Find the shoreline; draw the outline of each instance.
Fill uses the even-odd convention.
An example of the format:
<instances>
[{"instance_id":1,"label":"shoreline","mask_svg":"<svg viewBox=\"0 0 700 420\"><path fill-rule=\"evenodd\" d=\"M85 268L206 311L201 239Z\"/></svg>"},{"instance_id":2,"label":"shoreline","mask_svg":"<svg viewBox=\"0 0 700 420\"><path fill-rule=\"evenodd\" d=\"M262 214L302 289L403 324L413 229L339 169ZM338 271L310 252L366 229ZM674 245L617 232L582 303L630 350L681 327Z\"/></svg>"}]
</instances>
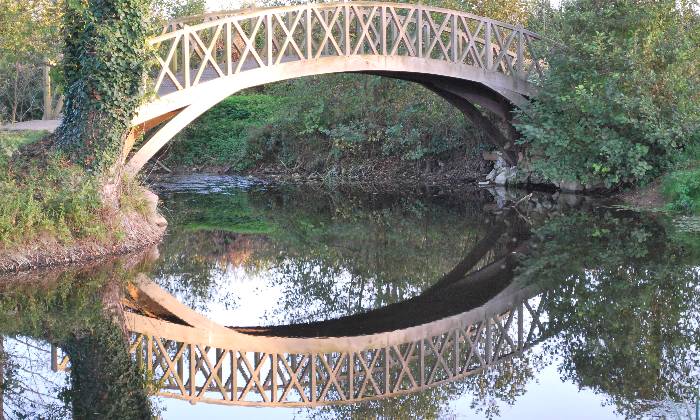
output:
<instances>
[{"instance_id":1,"label":"shoreline","mask_svg":"<svg viewBox=\"0 0 700 420\"><path fill-rule=\"evenodd\" d=\"M144 188L144 192L149 202L148 212L144 213L135 211L123 212L119 211L102 216L105 224L111 227L108 238L101 239L91 238L83 238L67 243L51 236L40 236L30 243L17 246L6 246L0 247L0 274L6 274L30 271L41 268L54 268L92 262L142 251L161 242L167 230L167 221L157 210L158 197Z\"/></svg>"},{"instance_id":2,"label":"shoreline","mask_svg":"<svg viewBox=\"0 0 700 420\"><path fill-rule=\"evenodd\" d=\"M28 272L45 268L58 268L96 262L141 251L159 244L167 233L167 223L153 205L149 216L133 212L126 214L113 215L112 221L117 217L121 224L121 233L126 236L120 239L113 237L109 240L81 239L69 244L62 243L55 238L39 238L31 244L12 248L0 248L0 274L4 275ZM164 180L171 176L204 175L227 175L247 177L253 177L263 182L278 186L291 185L312 185L324 188L357 188L371 192L392 192L397 193L427 189L436 189L441 193L456 193L490 188L521 189L528 192L539 191L554 193L559 192L551 188L540 186L520 188L511 186L507 188L493 184L486 186L477 184L484 175L453 179L445 173L423 178L398 179L371 177L361 180L338 177L330 184L318 174L303 175L298 172L288 171L272 171L268 168L237 174L210 168L202 168L207 170L181 170L153 173L154 180ZM659 192L658 183L642 189L604 194L582 193L566 193L575 196L603 197L617 201L638 211L656 211L663 210L663 200ZM158 199L153 193L151 201Z\"/></svg>"}]
</instances>

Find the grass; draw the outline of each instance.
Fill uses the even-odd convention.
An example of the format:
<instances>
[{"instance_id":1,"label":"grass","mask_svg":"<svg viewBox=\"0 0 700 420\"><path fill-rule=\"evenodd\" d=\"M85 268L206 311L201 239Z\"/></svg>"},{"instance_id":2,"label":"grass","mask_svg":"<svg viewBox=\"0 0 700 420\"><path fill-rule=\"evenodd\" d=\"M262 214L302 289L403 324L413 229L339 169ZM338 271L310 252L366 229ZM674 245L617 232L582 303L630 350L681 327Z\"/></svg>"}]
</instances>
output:
<instances>
[{"instance_id":1,"label":"grass","mask_svg":"<svg viewBox=\"0 0 700 420\"><path fill-rule=\"evenodd\" d=\"M37 141L46 136L49 133L45 131L0 131L0 160L7 160L17 149L23 145Z\"/></svg>"},{"instance_id":2,"label":"grass","mask_svg":"<svg viewBox=\"0 0 700 420\"><path fill-rule=\"evenodd\" d=\"M101 218L102 204L100 198L98 182L79 167L68 164L58 155L53 155L40 165L31 165L20 177L8 161L0 162L0 245L12 245L25 243L43 235L48 235L65 242L70 242L75 239L89 237L103 238L108 231Z\"/></svg>"},{"instance_id":3,"label":"grass","mask_svg":"<svg viewBox=\"0 0 700 420\"><path fill-rule=\"evenodd\" d=\"M48 133L41 131L25 131L21 132L0 132L0 215L0 247L9 247L27 243L42 237L54 238L66 244L83 238L105 239L112 229L103 220L104 207L101 201L99 181L80 167L69 163L58 153L49 151L39 158L18 163L10 161L10 157L19 147L41 140ZM125 200L138 211L141 205L138 196L127 191ZM127 189L137 191L133 186Z\"/></svg>"}]
</instances>

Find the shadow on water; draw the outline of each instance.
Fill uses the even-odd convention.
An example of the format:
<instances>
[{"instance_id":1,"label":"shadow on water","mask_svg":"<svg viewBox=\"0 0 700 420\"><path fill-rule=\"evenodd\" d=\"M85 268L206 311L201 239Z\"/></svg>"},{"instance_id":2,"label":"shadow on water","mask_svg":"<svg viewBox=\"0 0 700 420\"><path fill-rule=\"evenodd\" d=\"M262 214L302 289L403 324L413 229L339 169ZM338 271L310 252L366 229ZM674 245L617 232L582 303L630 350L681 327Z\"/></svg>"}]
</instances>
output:
<instances>
[{"instance_id":1,"label":"shadow on water","mask_svg":"<svg viewBox=\"0 0 700 420\"><path fill-rule=\"evenodd\" d=\"M306 417L347 417L432 418L451 414L450 401L469 395L472 411L495 418L505 406L516 406L543 368L555 363L562 380L604 397L621 417L671 416L689 419L697 397L700 335L699 243L694 235L681 232L665 216L628 211L573 197L493 195L485 191L445 195L426 191L401 195L322 191L306 188L276 189L242 180L213 179L175 180L161 187L171 221L170 234L158 251L116 260L106 265L18 275L3 279L0 295L0 330L2 334L2 403L6 417L144 418L159 412L151 394L198 403L313 408L303 412Z\"/></svg>"}]
</instances>

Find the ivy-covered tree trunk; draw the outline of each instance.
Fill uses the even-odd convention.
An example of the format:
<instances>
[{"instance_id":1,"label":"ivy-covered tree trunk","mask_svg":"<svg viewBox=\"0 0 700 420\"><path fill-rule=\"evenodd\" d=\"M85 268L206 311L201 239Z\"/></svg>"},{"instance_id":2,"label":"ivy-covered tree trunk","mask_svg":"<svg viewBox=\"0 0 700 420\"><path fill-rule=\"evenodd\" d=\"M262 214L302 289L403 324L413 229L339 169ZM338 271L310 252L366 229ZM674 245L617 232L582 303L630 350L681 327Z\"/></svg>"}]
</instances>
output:
<instances>
[{"instance_id":1,"label":"ivy-covered tree trunk","mask_svg":"<svg viewBox=\"0 0 700 420\"><path fill-rule=\"evenodd\" d=\"M130 123L141 101L147 63L146 38L148 33L147 20L150 0L67 0L65 14L65 35L64 68L66 83L65 107L63 121L56 134L56 146L66 153L72 162L81 165L94 174L105 177L105 184L118 185L121 175L121 153L130 128Z\"/></svg>"},{"instance_id":2,"label":"ivy-covered tree trunk","mask_svg":"<svg viewBox=\"0 0 700 420\"><path fill-rule=\"evenodd\" d=\"M71 360L70 385L67 396L71 403L74 419L152 419L152 408L145 390L143 376L131 359L123 333L114 322L106 319L92 327L90 331L74 335L62 345Z\"/></svg>"}]
</instances>

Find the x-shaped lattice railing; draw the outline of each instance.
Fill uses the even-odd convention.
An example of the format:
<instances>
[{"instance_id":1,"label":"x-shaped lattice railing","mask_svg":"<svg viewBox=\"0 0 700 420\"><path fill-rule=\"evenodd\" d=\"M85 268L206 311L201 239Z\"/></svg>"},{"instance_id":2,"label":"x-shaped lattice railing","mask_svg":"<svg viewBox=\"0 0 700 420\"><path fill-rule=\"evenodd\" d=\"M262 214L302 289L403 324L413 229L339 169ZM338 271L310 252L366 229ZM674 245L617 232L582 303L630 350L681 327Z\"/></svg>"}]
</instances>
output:
<instances>
[{"instance_id":1,"label":"x-shaped lattice railing","mask_svg":"<svg viewBox=\"0 0 700 420\"><path fill-rule=\"evenodd\" d=\"M164 27L162 34L149 40L158 62L153 75L153 90L160 96L190 88L214 79L233 76L242 72L298 61L355 55L401 56L446 62L459 66L470 66L524 80L542 74L542 59L533 45L540 37L522 28L471 14L419 5L366 2L324 3L210 14L173 22Z\"/></svg>"}]
</instances>

